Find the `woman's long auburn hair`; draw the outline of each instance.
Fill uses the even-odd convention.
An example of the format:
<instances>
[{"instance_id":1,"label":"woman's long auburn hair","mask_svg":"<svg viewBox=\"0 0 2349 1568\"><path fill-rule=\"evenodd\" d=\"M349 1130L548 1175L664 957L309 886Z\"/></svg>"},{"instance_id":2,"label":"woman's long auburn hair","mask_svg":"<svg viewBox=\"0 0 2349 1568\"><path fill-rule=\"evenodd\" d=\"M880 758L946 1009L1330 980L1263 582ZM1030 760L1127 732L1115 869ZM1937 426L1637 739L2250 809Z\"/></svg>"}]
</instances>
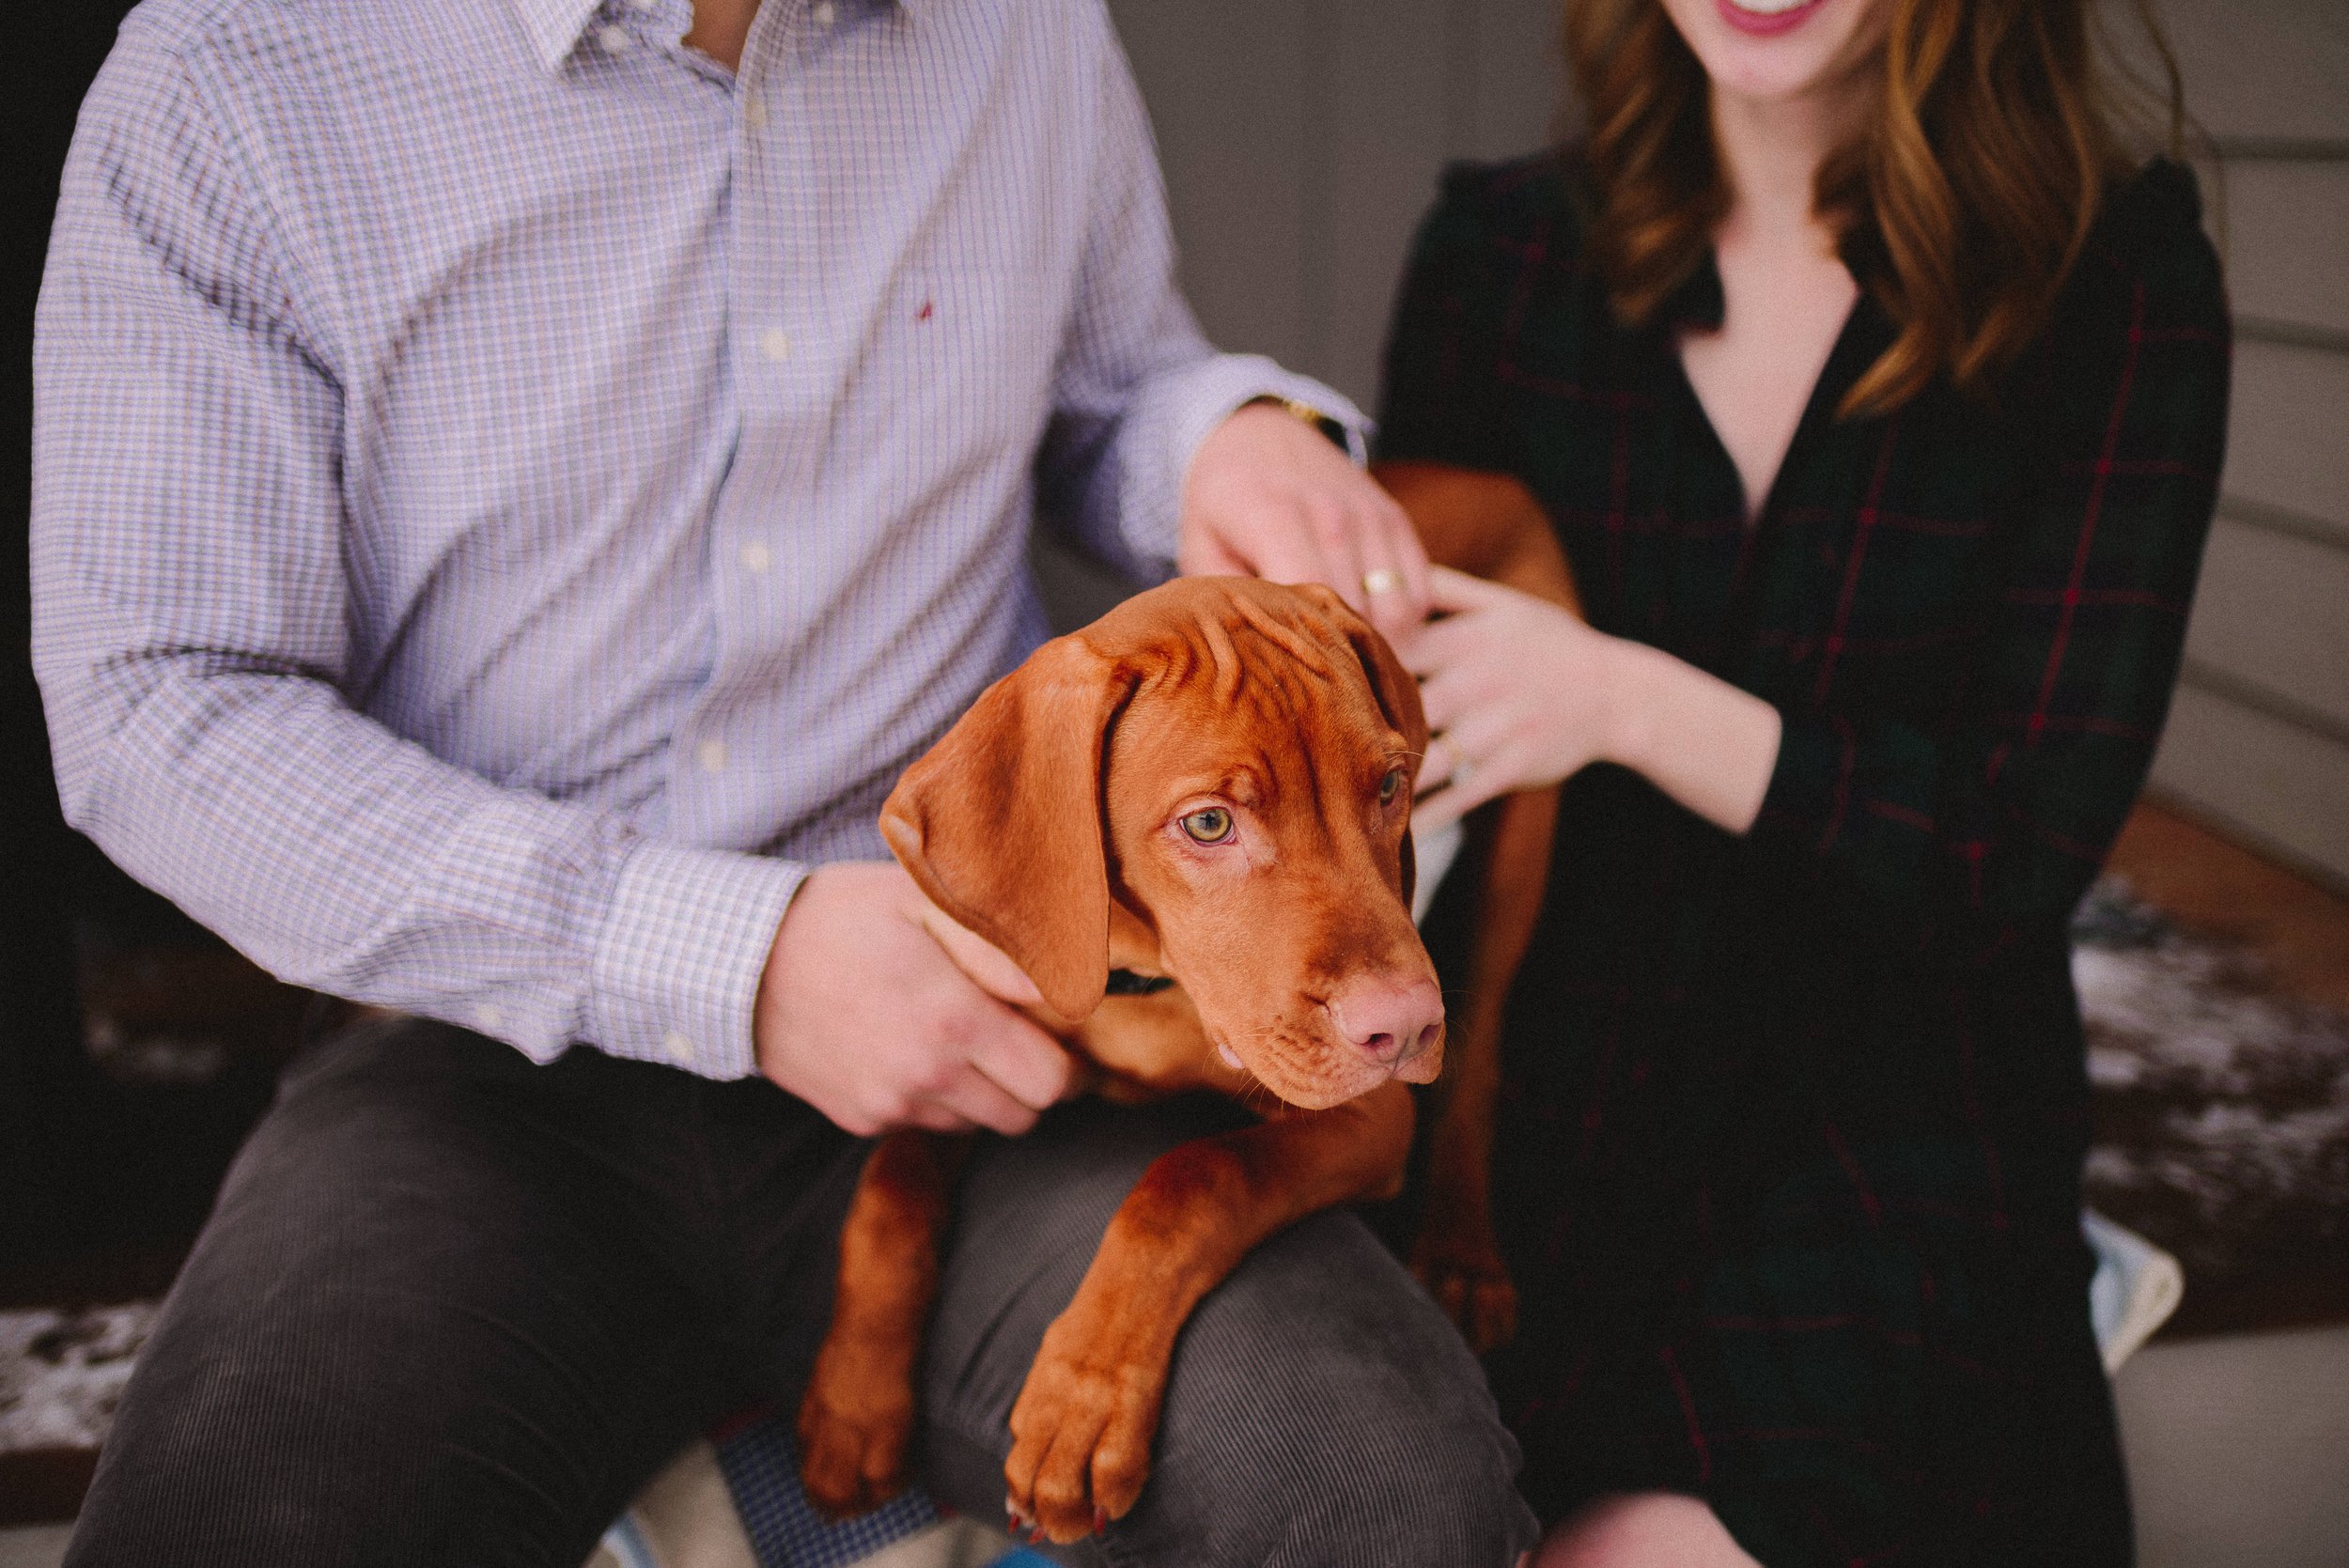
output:
<instances>
[{"instance_id":1,"label":"woman's long auburn hair","mask_svg":"<svg viewBox=\"0 0 2349 1568\"><path fill-rule=\"evenodd\" d=\"M1849 141L1828 156L1818 173L1813 209L1836 230L1844 260L1899 329L1895 340L1852 387L1840 411L1846 415L1889 412L1946 374L1959 389L1975 393L2035 334L2085 241L2106 185L2131 166L2100 92L2087 10L2092 0L1876 0L1890 8L1872 103ZM1590 248L1617 316L1629 324L1645 324L1701 262L1731 204L1711 126L1707 75L1657 0L1566 0L1564 37L1570 72L1587 116L1583 149L1595 189ZM2175 65L2141 0L2138 8L2169 88L2170 144L2179 143L2179 85Z\"/></svg>"}]
</instances>

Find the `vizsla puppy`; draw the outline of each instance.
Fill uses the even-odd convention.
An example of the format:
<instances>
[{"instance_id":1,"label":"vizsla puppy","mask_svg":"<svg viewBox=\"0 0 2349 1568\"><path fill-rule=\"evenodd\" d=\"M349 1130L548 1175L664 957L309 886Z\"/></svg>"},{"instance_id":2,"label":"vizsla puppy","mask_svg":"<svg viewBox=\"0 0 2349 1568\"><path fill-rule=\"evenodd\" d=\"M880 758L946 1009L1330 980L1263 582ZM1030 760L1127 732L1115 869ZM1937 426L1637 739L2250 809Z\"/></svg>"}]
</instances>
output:
<instances>
[{"instance_id":1,"label":"vizsla puppy","mask_svg":"<svg viewBox=\"0 0 2349 1568\"><path fill-rule=\"evenodd\" d=\"M1411 1267L1481 1355L1515 1336L1517 1298L1496 1242L1489 1202L1489 1162L1505 1002L1538 917L1549 877L1559 791L1556 785L1507 795L1471 814L1460 862L1477 887L1465 995L1455 992L1451 1060L1431 1137L1423 1217L1411 1256ZM1373 473L1410 516L1430 556L1440 564L1519 589L1579 614L1582 608L1564 554L1539 503L1522 483L1506 475L1417 462L1378 464Z\"/></svg>"},{"instance_id":2,"label":"vizsla puppy","mask_svg":"<svg viewBox=\"0 0 2349 1568\"><path fill-rule=\"evenodd\" d=\"M1149 1167L1113 1218L1073 1300L1050 1328L1012 1412L1007 1507L1057 1542L1074 1541L1131 1509L1143 1486L1174 1343L1191 1310L1258 1242L1311 1212L1399 1189L1414 1118L1407 1083L1432 1081L1442 1061L1443 1012L1433 968L1408 916L1413 863L1407 820L1426 733L1415 686L1378 635L1327 590L1229 578L1183 580L1140 595L1082 631L1050 643L993 688L899 783L881 814L890 846L936 905L1008 954L1043 994L1041 1020L1095 1067L1100 1094L1131 1101L1203 1087L1240 1098L1264 1118L1248 1128L1179 1145ZM871 1155L844 1231L835 1313L800 1413L803 1480L812 1499L840 1514L867 1509L898 1488L914 1415L913 1376L964 1140L899 1131Z\"/></svg>"}]
</instances>

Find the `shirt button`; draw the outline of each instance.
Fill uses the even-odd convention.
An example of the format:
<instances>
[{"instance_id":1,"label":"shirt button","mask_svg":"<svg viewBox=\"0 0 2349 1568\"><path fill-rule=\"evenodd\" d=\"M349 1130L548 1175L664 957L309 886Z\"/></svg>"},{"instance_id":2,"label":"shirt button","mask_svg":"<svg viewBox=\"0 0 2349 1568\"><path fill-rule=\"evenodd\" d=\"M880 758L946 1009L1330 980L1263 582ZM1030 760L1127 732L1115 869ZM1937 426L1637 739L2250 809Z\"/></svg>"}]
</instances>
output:
<instances>
[{"instance_id":1,"label":"shirt button","mask_svg":"<svg viewBox=\"0 0 2349 1568\"><path fill-rule=\"evenodd\" d=\"M766 129L769 116L764 98L753 92L744 99L742 106L742 116L747 127L754 131Z\"/></svg>"},{"instance_id":2,"label":"shirt button","mask_svg":"<svg viewBox=\"0 0 2349 1568\"><path fill-rule=\"evenodd\" d=\"M716 773L723 771L726 765L727 750L723 741L713 737L701 741L695 751L696 759L700 767L708 772Z\"/></svg>"},{"instance_id":3,"label":"shirt button","mask_svg":"<svg viewBox=\"0 0 2349 1568\"><path fill-rule=\"evenodd\" d=\"M672 1061L681 1065L691 1064L695 1051L692 1042L681 1032L673 1030L666 1032L662 1041L663 1049Z\"/></svg>"},{"instance_id":4,"label":"shirt button","mask_svg":"<svg viewBox=\"0 0 2349 1568\"><path fill-rule=\"evenodd\" d=\"M788 334L780 328L770 328L761 334L759 341L760 352L770 362L780 363L788 359L791 349L791 343Z\"/></svg>"},{"instance_id":5,"label":"shirt button","mask_svg":"<svg viewBox=\"0 0 2349 1568\"><path fill-rule=\"evenodd\" d=\"M811 18L818 28L830 28L836 19L836 8L832 0L817 0L811 9Z\"/></svg>"},{"instance_id":6,"label":"shirt button","mask_svg":"<svg viewBox=\"0 0 2349 1568\"><path fill-rule=\"evenodd\" d=\"M769 570L772 563L771 550L764 541L751 540L742 544L739 551L739 563L752 573L762 574Z\"/></svg>"},{"instance_id":7,"label":"shirt button","mask_svg":"<svg viewBox=\"0 0 2349 1568\"><path fill-rule=\"evenodd\" d=\"M597 31L597 42L608 54L616 55L625 53L633 46L635 40L630 33L624 27L617 24L607 24Z\"/></svg>"}]
</instances>

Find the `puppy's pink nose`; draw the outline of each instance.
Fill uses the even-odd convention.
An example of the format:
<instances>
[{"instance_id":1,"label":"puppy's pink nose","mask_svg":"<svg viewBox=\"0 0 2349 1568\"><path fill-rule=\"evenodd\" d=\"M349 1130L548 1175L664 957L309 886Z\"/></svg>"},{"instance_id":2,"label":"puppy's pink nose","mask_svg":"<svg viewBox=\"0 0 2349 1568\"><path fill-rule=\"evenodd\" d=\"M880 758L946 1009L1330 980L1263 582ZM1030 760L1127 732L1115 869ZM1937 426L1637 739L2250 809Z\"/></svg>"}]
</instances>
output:
<instances>
[{"instance_id":1,"label":"puppy's pink nose","mask_svg":"<svg viewBox=\"0 0 2349 1568\"><path fill-rule=\"evenodd\" d=\"M1432 980L1422 978L1404 982L1382 979L1359 980L1343 986L1327 1002L1333 1023L1341 1035L1381 1064L1399 1065L1431 1050L1440 1039L1444 1017L1440 993Z\"/></svg>"}]
</instances>

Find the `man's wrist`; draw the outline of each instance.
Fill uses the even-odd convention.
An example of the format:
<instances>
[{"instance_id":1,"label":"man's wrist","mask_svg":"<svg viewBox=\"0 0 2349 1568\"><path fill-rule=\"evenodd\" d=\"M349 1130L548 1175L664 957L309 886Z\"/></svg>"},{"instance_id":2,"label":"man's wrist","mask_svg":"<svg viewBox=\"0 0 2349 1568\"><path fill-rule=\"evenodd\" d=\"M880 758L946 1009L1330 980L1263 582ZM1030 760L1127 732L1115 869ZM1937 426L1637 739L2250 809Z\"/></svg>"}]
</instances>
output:
<instances>
[{"instance_id":1,"label":"man's wrist","mask_svg":"<svg viewBox=\"0 0 2349 1568\"><path fill-rule=\"evenodd\" d=\"M1309 402L1295 397L1275 394L1266 394L1252 399L1243 407L1268 407L1277 409L1320 434L1350 458L1354 456L1353 433L1345 421Z\"/></svg>"},{"instance_id":2,"label":"man's wrist","mask_svg":"<svg viewBox=\"0 0 2349 1568\"><path fill-rule=\"evenodd\" d=\"M744 1077L756 1070L753 1025L756 999L777 931L805 876L804 866L754 856L646 840L636 846L624 863L598 944L594 967L594 1043L611 1055L666 1062L718 1079Z\"/></svg>"}]
</instances>

